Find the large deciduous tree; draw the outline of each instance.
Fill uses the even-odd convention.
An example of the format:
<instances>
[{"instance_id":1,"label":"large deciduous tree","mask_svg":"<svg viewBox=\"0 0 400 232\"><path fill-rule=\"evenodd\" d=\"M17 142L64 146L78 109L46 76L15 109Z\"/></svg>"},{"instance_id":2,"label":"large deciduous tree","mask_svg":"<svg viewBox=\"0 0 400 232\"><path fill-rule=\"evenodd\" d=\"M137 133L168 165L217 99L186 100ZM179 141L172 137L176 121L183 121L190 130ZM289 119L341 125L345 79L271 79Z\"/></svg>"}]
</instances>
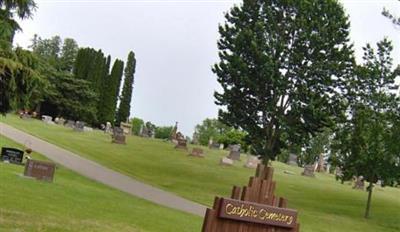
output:
<instances>
[{"instance_id":1,"label":"large deciduous tree","mask_svg":"<svg viewBox=\"0 0 400 232\"><path fill-rule=\"evenodd\" d=\"M286 146L289 140L291 144L301 144L307 142L309 137L323 128L331 125L331 120L335 114L340 113L339 87L353 66L352 48L349 44L349 21L341 5L335 0L318 1L290 0L283 1L245 0L242 5L233 7L225 16L226 22L219 27L220 38L218 44L220 61L214 65L213 70L224 91L215 93L216 103L224 108L219 111L219 118L228 125L241 128L248 133L248 139L252 144L252 152L264 158L264 162L275 159L281 148ZM288 134L287 139L283 140L282 133Z\"/></svg>"},{"instance_id":2,"label":"large deciduous tree","mask_svg":"<svg viewBox=\"0 0 400 232\"><path fill-rule=\"evenodd\" d=\"M133 88L134 80L134 76L136 65L135 53L132 50L128 55L127 63L124 72L124 77L125 75L124 81L121 98L120 97L120 102L118 110L116 117L116 125L118 125L122 122L124 122L129 118L131 105L132 92Z\"/></svg>"},{"instance_id":3,"label":"large deciduous tree","mask_svg":"<svg viewBox=\"0 0 400 232\"><path fill-rule=\"evenodd\" d=\"M395 78L399 76L400 72L400 67L393 69L392 64L393 61L390 55L393 48L390 41L385 39L377 44L378 48L376 52L369 44L364 49L364 64L356 68L356 74L348 86L349 92L347 100L348 104L347 119L338 125L338 129L336 133L336 142L334 147L335 155L333 158L334 164L340 167L343 173L343 178L349 178L352 176L363 176L365 180L369 182L367 189L368 195L365 217L369 216L373 186L379 179L386 185L394 182L400 174L400 144L398 140L400 136L399 123L400 125L400 99L394 91L399 88L395 84Z\"/></svg>"}]
</instances>

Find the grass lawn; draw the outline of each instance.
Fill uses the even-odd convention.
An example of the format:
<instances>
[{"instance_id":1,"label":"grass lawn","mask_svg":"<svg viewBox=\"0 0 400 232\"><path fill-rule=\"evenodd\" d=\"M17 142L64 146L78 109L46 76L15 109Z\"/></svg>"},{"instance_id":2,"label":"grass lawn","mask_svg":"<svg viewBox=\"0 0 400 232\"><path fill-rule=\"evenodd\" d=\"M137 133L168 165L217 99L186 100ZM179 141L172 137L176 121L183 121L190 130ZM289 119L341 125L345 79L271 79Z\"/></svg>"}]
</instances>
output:
<instances>
[{"instance_id":1,"label":"grass lawn","mask_svg":"<svg viewBox=\"0 0 400 232\"><path fill-rule=\"evenodd\" d=\"M97 161L103 165L147 183L177 194L194 201L207 205L211 205L215 195L228 196L233 185L245 185L250 175L254 175L254 170L250 170L243 167L244 161L235 163L234 167L223 167L218 165L220 158L228 153L225 151L209 150L205 147L206 159L188 157L186 152L174 149L172 144L162 141L131 136L127 138L127 145L111 144L110 136L98 131L82 133L75 132L71 129L55 125L48 125L37 120L29 121L22 120L15 116L9 115L5 117L0 117L1 121L72 151L84 157ZM400 231L400 189L390 188L375 188L372 200L371 219L365 220L363 216L367 196L366 192L354 190L347 184L343 185L335 181L332 175L326 174L317 174L317 178L308 178L300 175L302 169L276 162L272 165L276 168L274 178L277 182L277 195L287 198L289 202L289 206L298 210L301 227L301 231L324 232L360 231L364 232L389 231ZM284 174L284 170L291 170L295 175Z\"/></svg>"},{"instance_id":2,"label":"grass lawn","mask_svg":"<svg viewBox=\"0 0 400 232\"><path fill-rule=\"evenodd\" d=\"M62 167L57 167L54 183L48 183L21 177L24 167L0 162L0 232L55 231L59 232L63 231L78 232L84 231L125 232L151 231L155 232L166 231L174 232L179 231L200 231L202 218L159 206L108 187L90 180ZM0 146L22 147L0 135ZM36 159L46 159L42 156L33 152L32 157Z\"/></svg>"}]
</instances>

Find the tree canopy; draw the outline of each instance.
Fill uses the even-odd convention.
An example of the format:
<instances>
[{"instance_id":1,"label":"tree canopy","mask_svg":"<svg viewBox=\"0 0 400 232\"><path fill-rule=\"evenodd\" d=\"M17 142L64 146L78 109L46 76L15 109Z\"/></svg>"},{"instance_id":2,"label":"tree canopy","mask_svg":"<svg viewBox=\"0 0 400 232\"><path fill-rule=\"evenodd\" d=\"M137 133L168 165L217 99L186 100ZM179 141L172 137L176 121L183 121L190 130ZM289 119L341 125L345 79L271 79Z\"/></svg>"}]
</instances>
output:
<instances>
[{"instance_id":1,"label":"tree canopy","mask_svg":"<svg viewBox=\"0 0 400 232\"><path fill-rule=\"evenodd\" d=\"M219 111L220 119L226 124L246 131L254 153L263 158L265 163L275 158L282 148L287 147L288 143L301 144L307 143L310 137L324 128L332 125L334 117L342 112L340 98L343 81L350 75L354 61L352 48L349 44L349 22L342 6L335 0L319 1L269 1L261 0L253 1L245 0L242 5L233 7L225 16L226 22L219 27L220 38L218 44L220 61L211 69L217 76L217 81L221 84L223 91L215 93L216 103L224 108ZM282 137L283 132L288 135L286 139Z\"/></svg>"}]
</instances>

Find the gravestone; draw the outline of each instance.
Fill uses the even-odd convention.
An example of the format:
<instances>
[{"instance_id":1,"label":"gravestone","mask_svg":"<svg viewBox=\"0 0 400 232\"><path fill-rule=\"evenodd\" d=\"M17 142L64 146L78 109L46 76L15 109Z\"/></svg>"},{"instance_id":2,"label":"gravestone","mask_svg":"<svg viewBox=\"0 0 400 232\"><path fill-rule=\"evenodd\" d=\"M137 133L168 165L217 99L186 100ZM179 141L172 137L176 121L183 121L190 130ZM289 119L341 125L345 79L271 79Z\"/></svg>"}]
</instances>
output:
<instances>
[{"instance_id":1,"label":"gravestone","mask_svg":"<svg viewBox=\"0 0 400 232\"><path fill-rule=\"evenodd\" d=\"M243 166L247 168L253 169L257 168L258 164L262 163L261 162L258 158L258 157L250 155L247 158L246 164Z\"/></svg>"},{"instance_id":2,"label":"gravestone","mask_svg":"<svg viewBox=\"0 0 400 232\"><path fill-rule=\"evenodd\" d=\"M293 154L292 152L290 155L289 153L289 158L287 164L293 166L298 166L297 161L297 155Z\"/></svg>"},{"instance_id":3,"label":"gravestone","mask_svg":"<svg viewBox=\"0 0 400 232\"><path fill-rule=\"evenodd\" d=\"M343 177L343 173L341 169L338 167L336 167L335 171L335 175L336 179L339 179Z\"/></svg>"},{"instance_id":4,"label":"gravestone","mask_svg":"<svg viewBox=\"0 0 400 232\"><path fill-rule=\"evenodd\" d=\"M115 127L113 131L112 139L112 143L121 144L126 144L126 136L124 134L123 129L119 127Z\"/></svg>"},{"instance_id":5,"label":"gravestone","mask_svg":"<svg viewBox=\"0 0 400 232\"><path fill-rule=\"evenodd\" d=\"M92 132L93 130L93 128L85 126L84 125L83 131L86 132Z\"/></svg>"},{"instance_id":6,"label":"gravestone","mask_svg":"<svg viewBox=\"0 0 400 232\"><path fill-rule=\"evenodd\" d=\"M58 118L57 122L56 120L54 120L57 125L64 125L65 121L66 120L62 118Z\"/></svg>"},{"instance_id":7,"label":"gravestone","mask_svg":"<svg viewBox=\"0 0 400 232\"><path fill-rule=\"evenodd\" d=\"M303 176L314 177L315 177L314 170L315 172L315 168L314 165L305 165L304 167L304 171L302 173Z\"/></svg>"},{"instance_id":8,"label":"gravestone","mask_svg":"<svg viewBox=\"0 0 400 232\"><path fill-rule=\"evenodd\" d=\"M106 133L112 133L112 126L110 122L106 122L105 128L104 131Z\"/></svg>"},{"instance_id":9,"label":"gravestone","mask_svg":"<svg viewBox=\"0 0 400 232\"><path fill-rule=\"evenodd\" d=\"M325 162L323 154L320 154L319 157L316 169L317 172L325 172L326 168L325 166Z\"/></svg>"},{"instance_id":10,"label":"gravestone","mask_svg":"<svg viewBox=\"0 0 400 232\"><path fill-rule=\"evenodd\" d=\"M71 120L67 120L67 123L66 121L65 126L70 128L74 128L75 124L75 122Z\"/></svg>"},{"instance_id":11,"label":"gravestone","mask_svg":"<svg viewBox=\"0 0 400 232\"><path fill-rule=\"evenodd\" d=\"M21 112L19 116L20 116L21 119L26 120L32 119L32 116L27 112Z\"/></svg>"},{"instance_id":12,"label":"gravestone","mask_svg":"<svg viewBox=\"0 0 400 232\"><path fill-rule=\"evenodd\" d=\"M175 147L175 149L182 149L187 150L187 141L186 139L178 138L177 143Z\"/></svg>"},{"instance_id":13,"label":"gravestone","mask_svg":"<svg viewBox=\"0 0 400 232\"><path fill-rule=\"evenodd\" d=\"M234 186L230 198L215 197L213 209L208 208L206 211L201 232L265 232L269 231L284 232L299 232L300 225L297 221L297 211L292 209L287 209L287 200L283 198L274 196L276 183L272 180L273 176L273 168L262 165L258 165L256 175L249 178L249 184L242 188Z\"/></svg>"},{"instance_id":14,"label":"gravestone","mask_svg":"<svg viewBox=\"0 0 400 232\"><path fill-rule=\"evenodd\" d=\"M224 144L220 144L219 147L220 150L223 150L224 148Z\"/></svg>"},{"instance_id":15,"label":"gravestone","mask_svg":"<svg viewBox=\"0 0 400 232\"><path fill-rule=\"evenodd\" d=\"M131 135L132 133L132 125L130 123L126 123L122 122L121 121L120 126L123 130L123 133L126 135Z\"/></svg>"},{"instance_id":16,"label":"gravestone","mask_svg":"<svg viewBox=\"0 0 400 232\"><path fill-rule=\"evenodd\" d=\"M203 149L197 148L193 148L191 153L190 156L200 157L203 158L204 156L204 154Z\"/></svg>"},{"instance_id":17,"label":"gravestone","mask_svg":"<svg viewBox=\"0 0 400 232\"><path fill-rule=\"evenodd\" d=\"M354 184L353 189L362 190L364 190L365 186L364 180L363 176L358 176L360 177L354 177Z\"/></svg>"},{"instance_id":18,"label":"gravestone","mask_svg":"<svg viewBox=\"0 0 400 232\"><path fill-rule=\"evenodd\" d=\"M24 151L15 148L3 147L2 146L1 153L1 160L7 162L15 164L22 164L23 159Z\"/></svg>"},{"instance_id":19,"label":"gravestone","mask_svg":"<svg viewBox=\"0 0 400 232\"><path fill-rule=\"evenodd\" d=\"M232 166L234 162L234 161L226 157L222 157L220 161L220 165L225 166Z\"/></svg>"},{"instance_id":20,"label":"gravestone","mask_svg":"<svg viewBox=\"0 0 400 232\"><path fill-rule=\"evenodd\" d=\"M240 159L240 145L232 145L230 146L231 150L228 156L229 159L230 157L230 159L239 161Z\"/></svg>"},{"instance_id":21,"label":"gravestone","mask_svg":"<svg viewBox=\"0 0 400 232\"><path fill-rule=\"evenodd\" d=\"M55 123L52 121L52 117L47 115L42 115L42 121L49 124Z\"/></svg>"},{"instance_id":22,"label":"gravestone","mask_svg":"<svg viewBox=\"0 0 400 232\"><path fill-rule=\"evenodd\" d=\"M42 180L52 182L53 180L55 169L55 164L53 163L42 161L28 159L27 164L26 162L24 174L26 176L33 177L39 180Z\"/></svg>"},{"instance_id":23,"label":"gravestone","mask_svg":"<svg viewBox=\"0 0 400 232\"><path fill-rule=\"evenodd\" d=\"M76 121L75 125L74 126L74 131L81 132L83 132L84 131L85 123L80 121Z\"/></svg>"}]
</instances>

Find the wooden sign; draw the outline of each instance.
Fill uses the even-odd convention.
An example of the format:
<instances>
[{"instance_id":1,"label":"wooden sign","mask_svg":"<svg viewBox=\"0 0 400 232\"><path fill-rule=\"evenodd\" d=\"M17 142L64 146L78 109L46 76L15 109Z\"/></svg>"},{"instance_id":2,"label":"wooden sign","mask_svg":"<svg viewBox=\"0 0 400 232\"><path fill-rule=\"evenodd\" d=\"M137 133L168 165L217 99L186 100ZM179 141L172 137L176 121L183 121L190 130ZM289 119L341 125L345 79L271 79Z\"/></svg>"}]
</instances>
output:
<instances>
[{"instance_id":1,"label":"wooden sign","mask_svg":"<svg viewBox=\"0 0 400 232\"><path fill-rule=\"evenodd\" d=\"M39 180L43 180L47 181L52 182L53 180L55 169L55 164L53 163L29 159L26 164L24 174L26 176L33 177Z\"/></svg>"},{"instance_id":2,"label":"wooden sign","mask_svg":"<svg viewBox=\"0 0 400 232\"><path fill-rule=\"evenodd\" d=\"M299 232L300 225L297 222L297 211L286 208L287 202L284 198L274 196L276 183L272 180L273 174L273 168L259 164L257 168L256 175L250 178L248 185L242 188L234 186L232 190L231 199L216 197L212 209L207 209L202 228L202 232L292 232Z\"/></svg>"},{"instance_id":3,"label":"wooden sign","mask_svg":"<svg viewBox=\"0 0 400 232\"><path fill-rule=\"evenodd\" d=\"M221 198L219 217L229 219L262 224L278 226L283 227L292 228L296 226L297 212L294 210L275 207L244 201L235 200L231 199L227 199Z\"/></svg>"},{"instance_id":4,"label":"wooden sign","mask_svg":"<svg viewBox=\"0 0 400 232\"><path fill-rule=\"evenodd\" d=\"M22 164L23 157L24 153L24 151L14 148L2 147L1 152L1 160L3 161L7 161L11 163L18 164Z\"/></svg>"}]
</instances>

